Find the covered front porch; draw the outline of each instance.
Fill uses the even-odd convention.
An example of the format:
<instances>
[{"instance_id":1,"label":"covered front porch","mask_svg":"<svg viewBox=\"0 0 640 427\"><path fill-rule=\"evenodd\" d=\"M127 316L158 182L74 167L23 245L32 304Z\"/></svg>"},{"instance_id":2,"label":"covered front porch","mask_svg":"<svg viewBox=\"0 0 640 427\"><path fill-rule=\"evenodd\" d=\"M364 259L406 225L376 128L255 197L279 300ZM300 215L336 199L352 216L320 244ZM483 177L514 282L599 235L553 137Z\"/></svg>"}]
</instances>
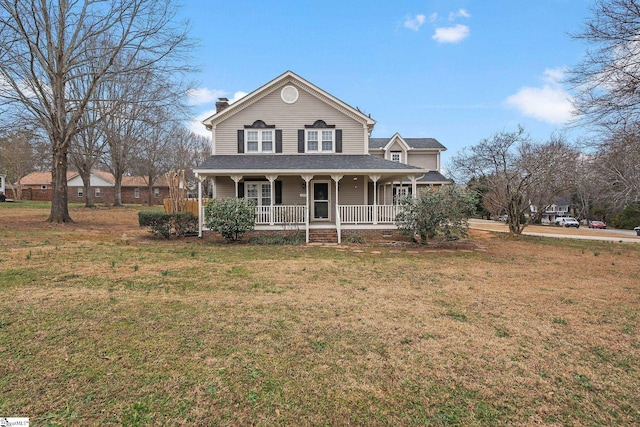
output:
<instances>
[{"instance_id":1,"label":"covered front porch","mask_svg":"<svg viewBox=\"0 0 640 427\"><path fill-rule=\"evenodd\" d=\"M202 190L204 180L210 180L212 197L218 199L236 197L251 200L256 204L256 230L304 229L308 243L311 228L334 228L337 233L337 242L341 243L343 230L358 228L367 229L396 229L395 220L400 208L395 202L396 196L412 194L417 195L418 180L426 174L423 169L367 156L345 155L319 156L256 156L255 161L265 159L261 166L239 170L241 165L247 165L246 156L211 156L215 167L222 157L227 159L224 170L196 170L199 181L198 188L200 235L205 228L203 219ZM276 157L282 158L284 166L296 162L305 162L306 169L280 167L276 170L263 167ZM230 167L235 161L238 166L237 170Z\"/></svg>"},{"instance_id":2,"label":"covered front porch","mask_svg":"<svg viewBox=\"0 0 640 427\"><path fill-rule=\"evenodd\" d=\"M282 193L289 193L293 191L281 182L276 192L276 181L279 176L271 175L264 177L265 181L259 181L261 177L233 175L232 179L235 187L234 193L256 201L255 213L256 217L256 230L261 231L296 229L305 230L306 242L309 243L311 229L334 228L337 233L337 244L342 242L342 230L365 229L394 229L396 216L400 211L401 205L384 203L394 200L384 200L388 186L394 183L405 190L397 193L417 195L416 177L410 177L414 181L411 186L403 185L401 179L388 178L389 182L380 182L380 175L359 176L330 175L330 182L323 176L304 175L299 177L303 183L299 186L305 192L300 194L303 204L281 204L283 199ZM350 186L356 181L362 183L367 179L358 204L353 204L353 191L346 190L341 182L346 181ZM204 208L202 201L202 180L199 180L199 212L200 234L207 229L203 222ZM377 202L382 198L383 205ZM244 191L240 188L244 182ZM254 197L257 191L260 197Z\"/></svg>"}]
</instances>

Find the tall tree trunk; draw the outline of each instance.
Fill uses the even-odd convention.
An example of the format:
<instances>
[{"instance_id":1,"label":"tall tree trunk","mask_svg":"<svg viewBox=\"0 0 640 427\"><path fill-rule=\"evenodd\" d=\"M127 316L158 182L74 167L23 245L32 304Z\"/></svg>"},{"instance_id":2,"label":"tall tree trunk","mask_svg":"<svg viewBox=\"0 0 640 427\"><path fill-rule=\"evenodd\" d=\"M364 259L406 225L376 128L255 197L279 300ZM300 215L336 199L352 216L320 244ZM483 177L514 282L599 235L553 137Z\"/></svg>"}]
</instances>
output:
<instances>
[{"instance_id":1,"label":"tall tree trunk","mask_svg":"<svg viewBox=\"0 0 640 427\"><path fill-rule=\"evenodd\" d=\"M114 196L114 206L118 207L122 207L123 206L122 199L122 174L115 174Z\"/></svg>"},{"instance_id":2,"label":"tall tree trunk","mask_svg":"<svg viewBox=\"0 0 640 427\"><path fill-rule=\"evenodd\" d=\"M153 196L152 192L153 188L153 183L150 179L149 181L148 188L148 206L152 206L153 204Z\"/></svg>"},{"instance_id":3,"label":"tall tree trunk","mask_svg":"<svg viewBox=\"0 0 640 427\"><path fill-rule=\"evenodd\" d=\"M80 173L83 183L84 192L85 198L85 207L93 207L92 195L90 190L91 190L90 180L91 176L91 172L87 173L86 171L82 170L81 169Z\"/></svg>"},{"instance_id":4,"label":"tall tree trunk","mask_svg":"<svg viewBox=\"0 0 640 427\"><path fill-rule=\"evenodd\" d=\"M51 211L47 221L53 223L72 223L73 221L69 214L68 205L67 176L68 162L66 149L57 148L53 152L52 177L52 181L53 189L52 194Z\"/></svg>"}]
</instances>

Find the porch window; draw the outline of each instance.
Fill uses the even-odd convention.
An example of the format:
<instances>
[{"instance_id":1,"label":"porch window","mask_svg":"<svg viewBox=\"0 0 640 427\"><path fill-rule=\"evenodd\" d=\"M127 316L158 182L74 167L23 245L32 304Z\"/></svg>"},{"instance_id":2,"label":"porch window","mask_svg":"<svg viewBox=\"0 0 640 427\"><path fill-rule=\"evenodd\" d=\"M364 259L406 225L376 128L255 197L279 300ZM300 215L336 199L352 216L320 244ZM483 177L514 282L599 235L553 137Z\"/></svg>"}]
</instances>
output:
<instances>
[{"instance_id":1,"label":"porch window","mask_svg":"<svg viewBox=\"0 0 640 427\"><path fill-rule=\"evenodd\" d=\"M412 194L412 188L409 186L405 186L395 185L393 188L393 204L395 205L399 204L399 201L404 197L408 196Z\"/></svg>"},{"instance_id":2,"label":"porch window","mask_svg":"<svg viewBox=\"0 0 640 427\"><path fill-rule=\"evenodd\" d=\"M271 186L269 182L264 183L250 182L245 183L246 193L246 200L253 200L256 206L271 206Z\"/></svg>"},{"instance_id":3,"label":"porch window","mask_svg":"<svg viewBox=\"0 0 640 427\"><path fill-rule=\"evenodd\" d=\"M307 152L334 152L334 139L335 141L334 132L336 132L332 129L330 130L307 130L306 134L307 138Z\"/></svg>"},{"instance_id":4,"label":"porch window","mask_svg":"<svg viewBox=\"0 0 640 427\"><path fill-rule=\"evenodd\" d=\"M274 130L245 130L246 138L245 136L246 144L246 153L271 153L275 150L273 150Z\"/></svg>"}]
</instances>

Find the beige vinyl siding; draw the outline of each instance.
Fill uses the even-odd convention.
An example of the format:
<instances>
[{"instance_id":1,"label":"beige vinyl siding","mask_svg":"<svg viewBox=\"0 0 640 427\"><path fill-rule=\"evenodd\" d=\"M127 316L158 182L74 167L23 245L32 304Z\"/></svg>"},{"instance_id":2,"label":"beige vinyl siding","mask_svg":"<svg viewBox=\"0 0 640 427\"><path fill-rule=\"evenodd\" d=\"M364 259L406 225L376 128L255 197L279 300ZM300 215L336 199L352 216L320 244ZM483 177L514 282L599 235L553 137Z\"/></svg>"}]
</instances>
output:
<instances>
[{"instance_id":1,"label":"beige vinyl siding","mask_svg":"<svg viewBox=\"0 0 640 427\"><path fill-rule=\"evenodd\" d=\"M306 205L306 198L305 194L306 190L302 186L304 182L301 177L283 177L277 179L282 181L282 205Z\"/></svg>"},{"instance_id":2,"label":"beige vinyl siding","mask_svg":"<svg viewBox=\"0 0 640 427\"><path fill-rule=\"evenodd\" d=\"M438 169L438 164L437 160L438 154L436 153L424 153L408 152L408 164L414 166L420 167L425 169L434 171Z\"/></svg>"},{"instance_id":3,"label":"beige vinyl siding","mask_svg":"<svg viewBox=\"0 0 640 427\"><path fill-rule=\"evenodd\" d=\"M235 191L235 183L231 178L227 177L214 177L215 187L215 193L217 199L222 199L236 196Z\"/></svg>"},{"instance_id":4,"label":"beige vinyl siding","mask_svg":"<svg viewBox=\"0 0 640 427\"><path fill-rule=\"evenodd\" d=\"M397 151L404 152L404 148L400 143L396 141L391 146L387 151L389 153L392 151ZM389 156L390 158L390 155Z\"/></svg>"},{"instance_id":5,"label":"beige vinyl siding","mask_svg":"<svg viewBox=\"0 0 640 427\"><path fill-rule=\"evenodd\" d=\"M280 94L283 85L276 88L270 93L253 104L234 114L217 125L215 131L215 146L216 154L237 154L237 131L243 129L245 125L250 125L259 119L270 125L275 125L277 129L281 129L283 136L283 154L298 154L298 129L304 129L304 125L311 125L317 120L323 120L329 125L335 125L336 129L342 129L343 154L365 154L365 142L363 124L345 114L296 85L299 93L299 99L293 104L288 104L282 101Z\"/></svg>"},{"instance_id":6,"label":"beige vinyl siding","mask_svg":"<svg viewBox=\"0 0 640 427\"><path fill-rule=\"evenodd\" d=\"M367 179L362 176L344 176L340 182L339 191L339 205L360 205L364 204L364 193ZM357 177L357 181L353 179Z\"/></svg>"}]
</instances>

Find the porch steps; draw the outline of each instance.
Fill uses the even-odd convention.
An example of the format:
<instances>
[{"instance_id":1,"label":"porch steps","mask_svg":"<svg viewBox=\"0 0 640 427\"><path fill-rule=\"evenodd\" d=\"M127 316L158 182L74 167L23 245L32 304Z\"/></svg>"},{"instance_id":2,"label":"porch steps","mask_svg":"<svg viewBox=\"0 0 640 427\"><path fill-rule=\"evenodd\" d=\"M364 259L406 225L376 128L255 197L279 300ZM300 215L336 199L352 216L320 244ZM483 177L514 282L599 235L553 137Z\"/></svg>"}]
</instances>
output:
<instances>
[{"instance_id":1,"label":"porch steps","mask_svg":"<svg viewBox=\"0 0 640 427\"><path fill-rule=\"evenodd\" d=\"M324 229L309 229L309 239L310 243L337 243L338 241L337 230L333 228L328 228Z\"/></svg>"}]
</instances>

